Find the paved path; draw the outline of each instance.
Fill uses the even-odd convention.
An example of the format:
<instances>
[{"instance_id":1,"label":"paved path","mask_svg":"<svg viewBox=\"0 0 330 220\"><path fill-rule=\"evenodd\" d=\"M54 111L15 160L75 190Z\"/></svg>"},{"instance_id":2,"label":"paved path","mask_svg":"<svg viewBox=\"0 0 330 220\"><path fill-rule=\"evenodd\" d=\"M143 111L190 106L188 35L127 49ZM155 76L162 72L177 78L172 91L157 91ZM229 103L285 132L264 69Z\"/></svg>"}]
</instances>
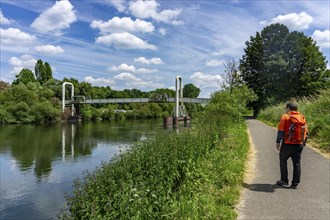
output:
<instances>
[{"instance_id":1,"label":"paved path","mask_svg":"<svg viewBox=\"0 0 330 220\"><path fill-rule=\"evenodd\" d=\"M257 120L252 119L247 121L255 152L255 166L253 170L252 178L248 178L245 183L240 203L238 207L238 219L283 219L330 220L330 160L314 151L310 147L305 147L302 154L302 171L301 182L298 189L294 189L277 187L274 183L280 178L278 152L275 147L276 130L273 128ZM292 179L292 164L290 158L288 162L289 179Z\"/></svg>"}]
</instances>

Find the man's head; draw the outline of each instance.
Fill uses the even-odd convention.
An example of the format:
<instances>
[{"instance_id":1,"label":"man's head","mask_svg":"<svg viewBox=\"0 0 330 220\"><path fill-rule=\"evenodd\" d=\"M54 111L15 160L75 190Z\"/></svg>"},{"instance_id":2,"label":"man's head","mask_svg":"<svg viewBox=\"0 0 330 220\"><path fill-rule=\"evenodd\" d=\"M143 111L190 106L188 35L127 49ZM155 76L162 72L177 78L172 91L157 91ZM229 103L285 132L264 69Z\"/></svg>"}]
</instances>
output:
<instances>
[{"instance_id":1,"label":"man's head","mask_svg":"<svg viewBox=\"0 0 330 220\"><path fill-rule=\"evenodd\" d=\"M298 109L298 104L296 102L292 101L291 101L286 104L286 108L291 111L297 111Z\"/></svg>"}]
</instances>

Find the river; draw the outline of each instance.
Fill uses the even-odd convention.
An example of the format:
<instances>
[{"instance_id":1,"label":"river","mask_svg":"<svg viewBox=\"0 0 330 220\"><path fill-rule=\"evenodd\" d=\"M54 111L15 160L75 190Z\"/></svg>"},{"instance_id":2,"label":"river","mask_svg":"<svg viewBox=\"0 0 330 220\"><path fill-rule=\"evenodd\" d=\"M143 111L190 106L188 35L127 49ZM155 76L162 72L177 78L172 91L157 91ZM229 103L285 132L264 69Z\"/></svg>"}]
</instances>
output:
<instances>
[{"instance_id":1,"label":"river","mask_svg":"<svg viewBox=\"0 0 330 220\"><path fill-rule=\"evenodd\" d=\"M92 171L104 161L109 161L115 154L119 154L121 150L133 144L138 141L148 138L153 137L157 134L171 132L172 129L165 129L161 120L148 120L128 121L122 121L112 122L106 121L65 124L47 125L10 125L0 126L0 196L0 219L55 219L60 209L64 207L65 199L65 193L71 194L74 179L81 177L83 172L87 170Z\"/></svg>"}]
</instances>

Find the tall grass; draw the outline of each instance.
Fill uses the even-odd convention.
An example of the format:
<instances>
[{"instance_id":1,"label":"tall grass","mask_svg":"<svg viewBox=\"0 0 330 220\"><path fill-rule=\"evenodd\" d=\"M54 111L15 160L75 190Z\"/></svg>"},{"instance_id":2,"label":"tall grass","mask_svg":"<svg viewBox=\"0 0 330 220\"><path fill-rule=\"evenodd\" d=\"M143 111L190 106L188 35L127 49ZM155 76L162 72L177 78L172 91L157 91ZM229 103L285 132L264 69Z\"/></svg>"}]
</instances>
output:
<instances>
[{"instance_id":1,"label":"tall grass","mask_svg":"<svg viewBox=\"0 0 330 220\"><path fill-rule=\"evenodd\" d=\"M316 96L308 98L304 98L297 101L298 103L298 110L306 117L308 125L309 131L309 138L311 138L316 145L318 147L326 151L330 152L330 89L320 91L320 94ZM261 120L273 126L277 126L281 115L285 112L285 103L278 104L280 105L270 107L261 111L258 117Z\"/></svg>"},{"instance_id":2,"label":"tall grass","mask_svg":"<svg viewBox=\"0 0 330 220\"><path fill-rule=\"evenodd\" d=\"M182 131L178 134L163 136L137 143L128 150L117 156L111 161L103 164L92 173L86 172L82 178L75 181L73 194L67 197L67 208L60 213L59 218L66 219L236 219L235 205L238 201L240 188L243 180L244 164L248 150L248 140L245 123L242 118L243 103L242 96L243 92L238 90L236 94L222 93L215 94L212 102L201 116L194 121L194 128ZM223 100L221 104L216 100Z\"/></svg>"}]
</instances>

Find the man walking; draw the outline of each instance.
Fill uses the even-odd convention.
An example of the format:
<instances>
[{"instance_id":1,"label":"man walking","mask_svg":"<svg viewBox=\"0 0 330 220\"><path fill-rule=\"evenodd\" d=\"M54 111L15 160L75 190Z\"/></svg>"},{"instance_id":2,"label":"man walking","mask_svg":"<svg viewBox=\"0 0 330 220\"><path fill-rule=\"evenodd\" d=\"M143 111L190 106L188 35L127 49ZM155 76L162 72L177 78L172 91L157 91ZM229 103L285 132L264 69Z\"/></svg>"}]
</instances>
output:
<instances>
[{"instance_id":1,"label":"man walking","mask_svg":"<svg viewBox=\"0 0 330 220\"><path fill-rule=\"evenodd\" d=\"M301 172L301 157L302 151L307 139L307 125L305 117L297 111L299 106L294 102L290 102L286 104L286 113L282 115L279 123L278 128L276 143L276 147L279 151L280 169L281 179L275 183L280 186L288 186L289 181L288 176L287 160L291 157L293 164L293 178L290 187L296 189L300 182Z\"/></svg>"}]
</instances>

